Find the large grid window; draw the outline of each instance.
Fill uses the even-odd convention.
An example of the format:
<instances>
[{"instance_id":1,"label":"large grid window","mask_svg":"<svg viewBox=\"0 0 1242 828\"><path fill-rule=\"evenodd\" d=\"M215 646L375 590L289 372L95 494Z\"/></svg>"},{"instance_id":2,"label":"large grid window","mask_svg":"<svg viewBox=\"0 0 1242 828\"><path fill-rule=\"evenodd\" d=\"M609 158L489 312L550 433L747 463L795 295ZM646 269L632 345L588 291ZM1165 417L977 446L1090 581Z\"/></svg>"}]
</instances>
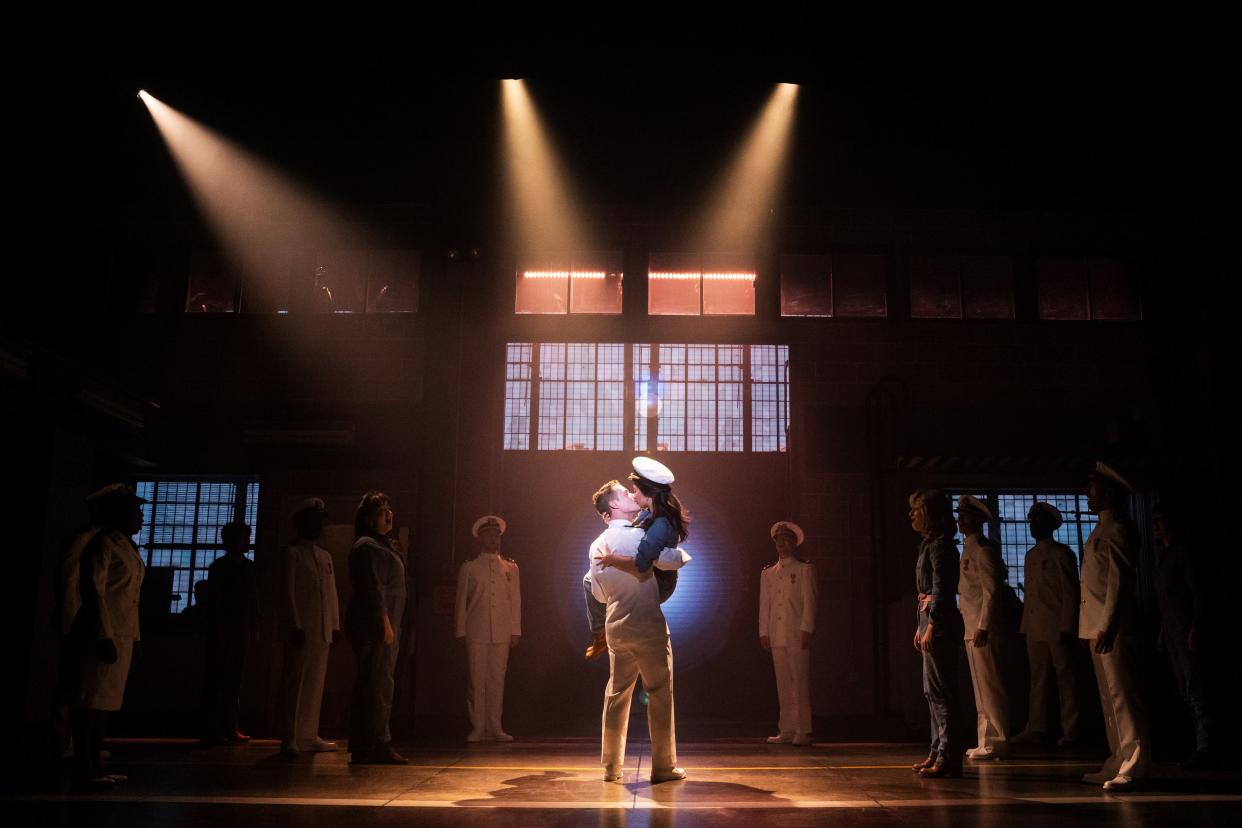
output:
<instances>
[{"instance_id":1,"label":"large grid window","mask_svg":"<svg viewBox=\"0 0 1242 828\"><path fill-rule=\"evenodd\" d=\"M634 451L659 451L785 451L789 418L788 347L783 345L510 343L507 349L504 448L512 450L588 450L619 451L626 448L624 436L630 433Z\"/></svg>"},{"instance_id":2,"label":"large grid window","mask_svg":"<svg viewBox=\"0 0 1242 828\"><path fill-rule=\"evenodd\" d=\"M993 492L972 494L987 505L997 518L983 529L986 536L999 539L1003 559L1008 570L1008 582L1017 589L1019 596L1023 596L1025 554L1035 543L1029 532L1026 515L1035 501L1047 502L1060 510L1064 523L1054 534L1054 540L1065 544L1073 550L1080 566L1083 548L1088 537L1098 521L1097 516L1088 510L1085 494L1070 492ZM968 492L952 492L955 514L957 496ZM959 548L965 539L958 535Z\"/></svg>"},{"instance_id":3,"label":"large grid window","mask_svg":"<svg viewBox=\"0 0 1242 828\"><path fill-rule=\"evenodd\" d=\"M208 566L224 554L219 528L232 521L243 521L252 527L251 548L246 554L253 560L259 484L252 480L211 480L151 480L137 482L136 492L149 502L143 505L143 527L136 542L147 566L173 569L173 590L169 598L171 612L180 612L193 605L193 587L196 582L206 579Z\"/></svg>"}]
</instances>

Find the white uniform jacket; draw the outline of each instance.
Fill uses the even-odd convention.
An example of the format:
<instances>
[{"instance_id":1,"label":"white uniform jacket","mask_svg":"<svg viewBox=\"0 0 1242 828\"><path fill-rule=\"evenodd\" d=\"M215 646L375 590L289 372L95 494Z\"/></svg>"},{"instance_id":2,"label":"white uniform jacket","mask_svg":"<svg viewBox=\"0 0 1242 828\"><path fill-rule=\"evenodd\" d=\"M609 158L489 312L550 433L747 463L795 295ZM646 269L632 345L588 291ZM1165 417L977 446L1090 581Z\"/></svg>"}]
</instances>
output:
<instances>
[{"instance_id":1,"label":"white uniform jacket","mask_svg":"<svg viewBox=\"0 0 1242 828\"><path fill-rule=\"evenodd\" d=\"M1079 582L1076 556L1068 546L1050 539L1042 539L1027 552L1024 563L1024 602L1020 631L1031 641L1056 641L1062 633L1077 633L1079 602Z\"/></svg>"},{"instance_id":2,"label":"white uniform jacket","mask_svg":"<svg viewBox=\"0 0 1242 828\"><path fill-rule=\"evenodd\" d=\"M971 640L977 630L986 630L995 625L1000 604L998 598L1003 579L1003 570L999 549L976 534L966 537L961 557L958 589L960 597L959 607L964 623L964 639Z\"/></svg>"},{"instance_id":3,"label":"white uniform jacket","mask_svg":"<svg viewBox=\"0 0 1242 828\"><path fill-rule=\"evenodd\" d=\"M137 549L129 537L114 529L106 529L100 531L91 564L91 577L98 605L99 625L97 639L140 639L139 616L139 602L145 567Z\"/></svg>"},{"instance_id":4,"label":"white uniform jacket","mask_svg":"<svg viewBox=\"0 0 1242 828\"><path fill-rule=\"evenodd\" d=\"M1078 634L1082 639L1094 639L1103 631L1116 632L1124 627L1132 612L1134 579L1134 558L1136 551L1137 531L1129 519L1118 519L1110 509L1099 512L1099 522L1091 533L1084 548L1081 577L1081 593Z\"/></svg>"},{"instance_id":5,"label":"white uniform jacket","mask_svg":"<svg viewBox=\"0 0 1242 828\"><path fill-rule=\"evenodd\" d=\"M476 643L509 643L511 636L521 636L521 603L518 565L513 561L495 554L483 553L461 565L457 580L455 615L455 635Z\"/></svg>"},{"instance_id":6,"label":"white uniform jacket","mask_svg":"<svg viewBox=\"0 0 1242 828\"><path fill-rule=\"evenodd\" d=\"M759 636L769 638L773 646L801 647L801 633L814 633L817 602L817 583L813 565L789 556L765 568L761 574L760 587Z\"/></svg>"},{"instance_id":7,"label":"white uniform jacket","mask_svg":"<svg viewBox=\"0 0 1242 828\"><path fill-rule=\"evenodd\" d=\"M611 520L607 529L592 543L589 552L591 571L591 586L594 597L606 606L605 634L611 646L641 642L664 641L668 635L667 623L660 607L658 587L654 575L649 571L637 577L614 567L602 568L598 562L605 544L616 554L634 556L644 535L644 531L625 520Z\"/></svg>"},{"instance_id":8,"label":"white uniform jacket","mask_svg":"<svg viewBox=\"0 0 1242 828\"><path fill-rule=\"evenodd\" d=\"M299 539L281 550L281 594L280 619L285 632L302 628L309 640L330 643L333 639L333 633L341 628L338 596L331 553L306 539Z\"/></svg>"}]
</instances>

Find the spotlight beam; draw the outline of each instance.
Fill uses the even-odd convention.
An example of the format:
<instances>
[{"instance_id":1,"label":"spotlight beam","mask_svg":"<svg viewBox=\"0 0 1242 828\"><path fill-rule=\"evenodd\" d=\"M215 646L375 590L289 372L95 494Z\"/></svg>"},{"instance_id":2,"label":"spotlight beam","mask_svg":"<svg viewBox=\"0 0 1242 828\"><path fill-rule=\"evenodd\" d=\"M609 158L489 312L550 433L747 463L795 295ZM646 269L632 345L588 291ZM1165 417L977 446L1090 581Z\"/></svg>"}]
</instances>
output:
<instances>
[{"instance_id":1,"label":"spotlight beam","mask_svg":"<svg viewBox=\"0 0 1242 828\"><path fill-rule=\"evenodd\" d=\"M558 164L553 148L524 82L519 79L502 80L504 134L502 149L507 176L511 242L519 252L566 253L587 248L586 236L567 178Z\"/></svg>"},{"instance_id":2,"label":"spotlight beam","mask_svg":"<svg viewBox=\"0 0 1242 828\"><path fill-rule=\"evenodd\" d=\"M778 192L795 110L798 85L781 82L772 92L754 126L744 141L718 188L702 224L699 237L700 250L754 250L760 242Z\"/></svg>"}]
</instances>

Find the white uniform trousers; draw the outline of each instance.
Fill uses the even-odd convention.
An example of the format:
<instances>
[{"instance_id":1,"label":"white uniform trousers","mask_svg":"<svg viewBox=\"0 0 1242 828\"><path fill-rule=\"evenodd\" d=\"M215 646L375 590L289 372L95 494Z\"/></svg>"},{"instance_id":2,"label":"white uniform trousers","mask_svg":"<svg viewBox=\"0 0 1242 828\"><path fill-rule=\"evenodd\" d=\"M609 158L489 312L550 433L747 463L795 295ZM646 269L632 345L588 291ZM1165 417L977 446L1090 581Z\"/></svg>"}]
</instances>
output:
<instances>
[{"instance_id":1,"label":"white uniform trousers","mask_svg":"<svg viewBox=\"0 0 1242 828\"><path fill-rule=\"evenodd\" d=\"M1074 673L1072 645L1059 640L1047 641L1034 641L1027 638L1027 648L1031 678L1028 721L1024 731L1031 733L1044 733L1048 731L1049 722L1048 699L1053 688L1049 686L1055 674L1056 689L1059 702L1061 727L1063 736L1072 739L1076 738L1079 712L1075 677Z\"/></svg>"},{"instance_id":2,"label":"white uniform trousers","mask_svg":"<svg viewBox=\"0 0 1242 828\"><path fill-rule=\"evenodd\" d=\"M328 641L312 640L309 636L302 648L296 648L287 642L283 646L283 663L278 698L278 729L283 744L300 747L314 743L319 737L319 727L323 692L330 653L330 645Z\"/></svg>"},{"instance_id":3,"label":"white uniform trousers","mask_svg":"<svg viewBox=\"0 0 1242 828\"><path fill-rule=\"evenodd\" d=\"M467 710L473 733L498 735L504 731L501 725L505 677L510 646L509 642L497 643L476 642L468 640L469 662L469 685L467 691Z\"/></svg>"},{"instance_id":4,"label":"white uniform trousers","mask_svg":"<svg viewBox=\"0 0 1242 828\"><path fill-rule=\"evenodd\" d=\"M657 640L644 644L627 644L616 647L609 643L610 677L605 690L602 724L603 730L601 760L607 774L619 773L624 763L631 701L637 679L640 675L648 697L647 714L651 748L652 774L670 770L676 765L676 749L673 690L673 658L670 639L665 638L663 642Z\"/></svg>"},{"instance_id":5,"label":"white uniform trousers","mask_svg":"<svg viewBox=\"0 0 1242 828\"><path fill-rule=\"evenodd\" d=\"M773 646L771 650L773 659L780 711L779 730L780 734L810 735L812 731L812 716L809 681L809 648L778 646Z\"/></svg>"},{"instance_id":6,"label":"white uniform trousers","mask_svg":"<svg viewBox=\"0 0 1242 828\"><path fill-rule=\"evenodd\" d=\"M117 660L111 664L104 663L93 656L93 651L83 659L81 666L78 706L85 709L108 711L117 711L121 709L125 690L131 666L135 639L117 637L112 639L117 651Z\"/></svg>"},{"instance_id":7,"label":"white uniform trousers","mask_svg":"<svg viewBox=\"0 0 1242 828\"><path fill-rule=\"evenodd\" d=\"M1101 778L1126 777L1132 779L1144 778L1150 771L1151 756L1145 712L1135 680L1127 644L1119 636L1108 654L1095 653L1096 639L1089 640L1111 754L1097 775Z\"/></svg>"},{"instance_id":8,"label":"white uniform trousers","mask_svg":"<svg viewBox=\"0 0 1242 828\"><path fill-rule=\"evenodd\" d=\"M977 713L977 750L1004 756L1009 753L1008 699L999 663L999 639L993 635L985 647L975 647L970 640L965 640L965 649L967 654Z\"/></svg>"}]
</instances>

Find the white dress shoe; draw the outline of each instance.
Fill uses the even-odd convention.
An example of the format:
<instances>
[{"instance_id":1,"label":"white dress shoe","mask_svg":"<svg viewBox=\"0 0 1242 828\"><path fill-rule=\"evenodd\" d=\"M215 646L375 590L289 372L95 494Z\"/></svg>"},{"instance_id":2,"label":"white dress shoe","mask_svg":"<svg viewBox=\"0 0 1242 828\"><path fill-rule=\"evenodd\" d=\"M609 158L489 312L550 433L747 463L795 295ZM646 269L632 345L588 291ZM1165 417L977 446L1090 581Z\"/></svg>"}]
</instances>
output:
<instances>
[{"instance_id":1,"label":"white dress shoe","mask_svg":"<svg viewBox=\"0 0 1242 828\"><path fill-rule=\"evenodd\" d=\"M687 776L686 772L682 769L677 767L652 773L651 780L651 784L657 784L665 782L684 780Z\"/></svg>"},{"instance_id":2,"label":"white dress shoe","mask_svg":"<svg viewBox=\"0 0 1242 828\"><path fill-rule=\"evenodd\" d=\"M332 752L340 750L337 743L317 737L314 741L301 745L299 749L309 752Z\"/></svg>"},{"instance_id":3,"label":"white dress shoe","mask_svg":"<svg viewBox=\"0 0 1242 828\"><path fill-rule=\"evenodd\" d=\"M781 733L773 736L767 737L766 742L770 744L784 744L791 743L795 736L791 733Z\"/></svg>"},{"instance_id":4,"label":"white dress shoe","mask_svg":"<svg viewBox=\"0 0 1242 828\"><path fill-rule=\"evenodd\" d=\"M492 736L493 739L498 742L510 742L514 741L514 737L511 735L503 731L497 731Z\"/></svg>"},{"instance_id":5,"label":"white dress shoe","mask_svg":"<svg viewBox=\"0 0 1242 828\"><path fill-rule=\"evenodd\" d=\"M1138 781L1130 777L1119 775L1103 783L1103 789L1107 791L1121 792L1122 791L1131 791L1137 789L1139 785Z\"/></svg>"},{"instance_id":6,"label":"white dress shoe","mask_svg":"<svg viewBox=\"0 0 1242 828\"><path fill-rule=\"evenodd\" d=\"M619 782L622 780L623 776L622 772L616 768L606 767L604 772L603 779L604 782Z\"/></svg>"},{"instance_id":7,"label":"white dress shoe","mask_svg":"<svg viewBox=\"0 0 1242 828\"><path fill-rule=\"evenodd\" d=\"M1102 771L1097 772L1088 773L1083 776L1082 781L1089 784L1101 785L1115 778L1115 774Z\"/></svg>"},{"instance_id":8,"label":"white dress shoe","mask_svg":"<svg viewBox=\"0 0 1242 828\"><path fill-rule=\"evenodd\" d=\"M473 731L466 737L465 741L471 743L475 743L483 741L484 735L482 731Z\"/></svg>"},{"instance_id":9,"label":"white dress shoe","mask_svg":"<svg viewBox=\"0 0 1242 828\"><path fill-rule=\"evenodd\" d=\"M792 739L791 743L796 746L809 746L813 743L810 734L795 734Z\"/></svg>"}]
</instances>

